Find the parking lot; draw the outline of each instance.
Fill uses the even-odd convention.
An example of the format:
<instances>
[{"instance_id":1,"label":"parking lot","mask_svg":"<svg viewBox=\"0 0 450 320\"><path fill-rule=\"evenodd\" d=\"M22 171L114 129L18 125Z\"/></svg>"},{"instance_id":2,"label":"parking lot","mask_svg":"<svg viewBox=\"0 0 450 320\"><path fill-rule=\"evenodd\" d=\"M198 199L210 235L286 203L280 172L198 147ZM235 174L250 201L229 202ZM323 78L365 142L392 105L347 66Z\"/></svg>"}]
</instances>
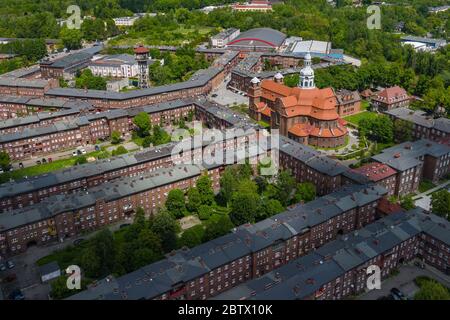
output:
<instances>
[{"instance_id":1,"label":"parking lot","mask_svg":"<svg viewBox=\"0 0 450 320\"><path fill-rule=\"evenodd\" d=\"M230 106L234 104L248 104L248 97L245 95L236 93L226 88L228 81L225 81L221 83L219 87L210 93L209 98L211 100L219 104L227 106Z\"/></svg>"},{"instance_id":2,"label":"parking lot","mask_svg":"<svg viewBox=\"0 0 450 320\"><path fill-rule=\"evenodd\" d=\"M414 295L419 289L413 280L419 276L426 276L439 282L445 286L450 287L450 277L446 275L434 268L426 264L424 270L411 263L399 267L399 272L398 274L387 279L381 283L381 289L375 289L368 292L364 293L357 297L358 300L376 300L389 295L392 288L397 288L408 298L413 299Z\"/></svg>"}]
</instances>

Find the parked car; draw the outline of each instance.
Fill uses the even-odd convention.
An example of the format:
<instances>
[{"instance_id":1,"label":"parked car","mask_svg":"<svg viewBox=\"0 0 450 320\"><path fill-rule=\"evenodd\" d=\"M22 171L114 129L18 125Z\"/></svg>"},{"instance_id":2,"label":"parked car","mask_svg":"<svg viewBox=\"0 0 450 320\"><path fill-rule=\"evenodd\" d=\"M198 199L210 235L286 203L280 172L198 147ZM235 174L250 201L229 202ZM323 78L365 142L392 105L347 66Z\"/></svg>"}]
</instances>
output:
<instances>
[{"instance_id":1,"label":"parked car","mask_svg":"<svg viewBox=\"0 0 450 320\"><path fill-rule=\"evenodd\" d=\"M100 151L100 146L99 145L95 145L95 151Z\"/></svg>"},{"instance_id":2,"label":"parked car","mask_svg":"<svg viewBox=\"0 0 450 320\"><path fill-rule=\"evenodd\" d=\"M77 151L73 151L72 154L72 156L77 156L78 155Z\"/></svg>"},{"instance_id":3,"label":"parked car","mask_svg":"<svg viewBox=\"0 0 450 320\"><path fill-rule=\"evenodd\" d=\"M118 227L121 229L126 227L130 225L129 223L124 223L126 224L122 224Z\"/></svg>"},{"instance_id":4,"label":"parked car","mask_svg":"<svg viewBox=\"0 0 450 320\"><path fill-rule=\"evenodd\" d=\"M10 260L8 262L7 260L7 265L9 269L10 269L14 268L15 264Z\"/></svg>"},{"instance_id":5,"label":"parked car","mask_svg":"<svg viewBox=\"0 0 450 320\"><path fill-rule=\"evenodd\" d=\"M406 300L406 298L404 294L397 288L392 288L390 291L392 296L393 296L395 300Z\"/></svg>"},{"instance_id":6,"label":"parked car","mask_svg":"<svg viewBox=\"0 0 450 320\"><path fill-rule=\"evenodd\" d=\"M46 158L42 158L42 163L47 163L47 159Z\"/></svg>"},{"instance_id":7,"label":"parked car","mask_svg":"<svg viewBox=\"0 0 450 320\"><path fill-rule=\"evenodd\" d=\"M0 168L0 174L4 173L3 169Z\"/></svg>"},{"instance_id":8,"label":"parked car","mask_svg":"<svg viewBox=\"0 0 450 320\"><path fill-rule=\"evenodd\" d=\"M14 291L10 293L9 298L11 300L24 300L25 298L21 290L19 289L18 289L14 290Z\"/></svg>"},{"instance_id":9,"label":"parked car","mask_svg":"<svg viewBox=\"0 0 450 320\"><path fill-rule=\"evenodd\" d=\"M77 239L73 241L73 245L76 246L80 244L80 243L84 241L84 239L82 238L78 239Z\"/></svg>"},{"instance_id":10,"label":"parked car","mask_svg":"<svg viewBox=\"0 0 450 320\"><path fill-rule=\"evenodd\" d=\"M81 152L81 154L86 154L87 153L85 149L86 148L81 148L79 149Z\"/></svg>"},{"instance_id":11,"label":"parked car","mask_svg":"<svg viewBox=\"0 0 450 320\"><path fill-rule=\"evenodd\" d=\"M19 163L19 168L24 168L24 166L22 162Z\"/></svg>"},{"instance_id":12,"label":"parked car","mask_svg":"<svg viewBox=\"0 0 450 320\"><path fill-rule=\"evenodd\" d=\"M423 261L417 260L414 262L414 265L422 269L425 269L425 263Z\"/></svg>"},{"instance_id":13,"label":"parked car","mask_svg":"<svg viewBox=\"0 0 450 320\"><path fill-rule=\"evenodd\" d=\"M217 94L212 94L213 99L214 98L218 96Z\"/></svg>"},{"instance_id":14,"label":"parked car","mask_svg":"<svg viewBox=\"0 0 450 320\"><path fill-rule=\"evenodd\" d=\"M41 165L41 161L39 160L37 160L36 163L37 165Z\"/></svg>"},{"instance_id":15,"label":"parked car","mask_svg":"<svg viewBox=\"0 0 450 320\"><path fill-rule=\"evenodd\" d=\"M6 266L2 263L1 265L0 263L0 271L5 271L6 270Z\"/></svg>"},{"instance_id":16,"label":"parked car","mask_svg":"<svg viewBox=\"0 0 450 320\"><path fill-rule=\"evenodd\" d=\"M52 158L50 156L48 159L49 164L50 163L52 162Z\"/></svg>"}]
</instances>

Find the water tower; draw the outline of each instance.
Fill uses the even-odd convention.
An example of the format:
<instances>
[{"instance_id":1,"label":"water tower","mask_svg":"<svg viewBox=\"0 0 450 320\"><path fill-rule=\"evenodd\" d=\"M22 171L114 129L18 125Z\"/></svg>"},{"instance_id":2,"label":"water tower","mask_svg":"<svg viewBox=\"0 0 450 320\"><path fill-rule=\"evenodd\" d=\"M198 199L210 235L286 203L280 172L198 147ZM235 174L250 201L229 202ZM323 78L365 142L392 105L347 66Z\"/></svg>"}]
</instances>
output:
<instances>
[{"instance_id":1,"label":"water tower","mask_svg":"<svg viewBox=\"0 0 450 320\"><path fill-rule=\"evenodd\" d=\"M134 48L135 58L138 64L139 74L139 82L138 84L139 88L148 88L148 66L149 54L149 50L142 45L137 46L139 47Z\"/></svg>"}]
</instances>

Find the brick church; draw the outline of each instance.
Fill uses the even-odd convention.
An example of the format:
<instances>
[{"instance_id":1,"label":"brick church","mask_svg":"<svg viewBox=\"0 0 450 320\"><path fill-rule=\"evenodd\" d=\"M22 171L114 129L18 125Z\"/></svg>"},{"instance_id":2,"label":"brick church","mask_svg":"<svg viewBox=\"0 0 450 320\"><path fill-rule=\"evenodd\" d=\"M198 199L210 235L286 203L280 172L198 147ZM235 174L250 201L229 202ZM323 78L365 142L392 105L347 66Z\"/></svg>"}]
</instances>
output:
<instances>
[{"instance_id":1,"label":"brick church","mask_svg":"<svg viewBox=\"0 0 450 320\"><path fill-rule=\"evenodd\" d=\"M329 88L320 89L315 87L314 76L314 71L311 66L311 57L309 53L305 57L304 66L300 72L300 78L298 86L294 88L289 87L283 84L283 77L280 73L276 74L273 80L265 79L261 81L256 77L252 79L249 94L249 103L250 117L268 122L273 129L279 129L280 134L302 143L320 147L338 147L345 144L348 133L345 121L340 117L341 111L337 98L333 89Z\"/></svg>"}]
</instances>

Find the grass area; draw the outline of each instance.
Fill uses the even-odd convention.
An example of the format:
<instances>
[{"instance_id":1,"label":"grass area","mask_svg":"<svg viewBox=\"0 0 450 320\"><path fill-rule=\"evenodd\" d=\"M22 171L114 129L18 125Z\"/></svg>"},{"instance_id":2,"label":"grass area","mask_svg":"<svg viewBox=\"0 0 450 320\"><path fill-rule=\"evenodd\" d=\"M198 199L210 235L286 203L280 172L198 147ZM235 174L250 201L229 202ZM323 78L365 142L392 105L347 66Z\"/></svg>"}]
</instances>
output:
<instances>
[{"instance_id":1,"label":"grass area","mask_svg":"<svg viewBox=\"0 0 450 320\"><path fill-rule=\"evenodd\" d=\"M365 119L371 120L372 119L376 117L376 113L375 113L369 111L365 111L345 117L343 119L357 126L358 125L360 120Z\"/></svg>"},{"instance_id":2,"label":"grass area","mask_svg":"<svg viewBox=\"0 0 450 320\"><path fill-rule=\"evenodd\" d=\"M262 120L261 120L257 122L260 126L266 129L270 128L270 124Z\"/></svg>"},{"instance_id":3,"label":"grass area","mask_svg":"<svg viewBox=\"0 0 450 320\"><path fill-rule=\"evenodd\" d=\"M421 181L418 188L420 193L426 192L427 191L437 186L430 181L425 179Z\"/></svg>"},{"instance_id":4,"label":"grass area","mask_svg":"<svg viewBox=\"0 0 450 320\"><path fill-rule=\"evenodd\" d=\"M29 177L43 174L54 171L60 169L71 167L75 165L77 160L81 157L81 155L76 157L72 157L65 159L56 160L42 164L24 168L4 173L0 175L0 184L9 181L10 179L17 180L22 178L26 176ZM87 158L92 157L96 158L105 151L96 151L82 155Z\"/></svg>"},{"instance_id":5,"label":"grass area","mask_svg":"<svg viewBox=\"0 0 450 320\"><path fill-rule=\"evenodd\" d=\"M369 101L365 100L362 100L360 109L361 111L365 111L369 109L368 108L370 107L370 105Z\"/></svg>"},{"instance_id":6,"label":"grass area","mask_svg":"<svg viewBox=\"0 0 450 320\"><path fill-rule=\"evenodd\" d=\"M239 113L248 115L249 109L248 105L244 104L240 104L238 105L233 105L229 108L233 111Z\"/></svg>"},{"instance_id":7,"label":"grass area","mask_svg":"<svg viewBox=\"0 0 450 320\"><path fill-rule=\"evenodd\" d=\"M151 45L168 45L177 46L182 45L187 43L196 44L197 40L195 38L199 38L210 35L210 33L215 29L211 27L200 27L192 28L185 26L180 25L179 29L171 30L167 30L167 36L162 35L154 36L145 32L133 32L132 34L120 36L110 41L109 44L111 46L134 46L138 44Z\"/></svg>"}]
</instances>

